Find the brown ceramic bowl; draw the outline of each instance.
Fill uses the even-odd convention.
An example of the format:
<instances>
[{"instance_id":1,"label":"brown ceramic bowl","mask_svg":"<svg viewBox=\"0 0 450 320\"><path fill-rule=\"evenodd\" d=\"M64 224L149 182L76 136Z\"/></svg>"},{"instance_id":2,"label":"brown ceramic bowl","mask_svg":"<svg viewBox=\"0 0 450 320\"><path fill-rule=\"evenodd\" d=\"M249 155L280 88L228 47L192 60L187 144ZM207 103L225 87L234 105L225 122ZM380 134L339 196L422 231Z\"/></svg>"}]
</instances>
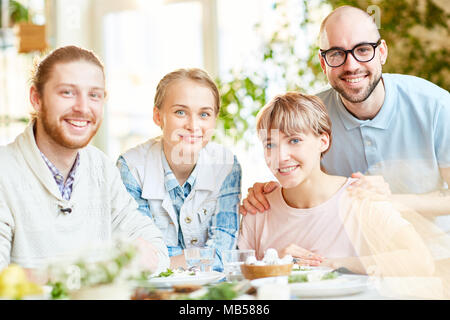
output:
<instances>
[{"instance_id":1,"label":"brown ceramic bowl","mask_svg":"<svg viewBox=\"0 0 450 320\"><path fill-rule=\"evenodd\" d=\"M241 271L243 275L246 279L251 280L260 278L280 276L286 276L290 275L292 270L293 264L277 265L267 265L261 266L241 264Z\"/></svg>"}]
</instances>

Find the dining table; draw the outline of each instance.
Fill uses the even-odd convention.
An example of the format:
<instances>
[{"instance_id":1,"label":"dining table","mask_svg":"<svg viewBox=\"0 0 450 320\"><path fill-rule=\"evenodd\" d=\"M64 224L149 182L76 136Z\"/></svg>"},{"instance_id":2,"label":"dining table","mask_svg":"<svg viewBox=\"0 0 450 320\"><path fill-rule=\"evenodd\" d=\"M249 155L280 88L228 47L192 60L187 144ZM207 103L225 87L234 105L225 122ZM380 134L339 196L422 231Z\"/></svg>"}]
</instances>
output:
<instances>
[{"instance_id":1,"label":"dining table","mask_svg":"<svg viewBox=\"0 0 450 320\"><path fill-rule=\"evenodd\" d=\"M69 277L67 282L50 282L42 286L42 290L33 290L41 294L10 298L30 300L182 300L316 300L423 300L446 299L444 294L445 283L441 278L433 277L391 277L387 276L355 274L342 269L333 270L326 267L302 267L298 269L290 269L282 275L260 276L251 276L244 272L231 274L215 271L186 270L182 268L178 270L168 269L164 272L148 274L140 273L139 277L133 276L119 277L111 282L83 285ZM24 288L38 288L29 281L19 284ZM19 266L8 271L20 271ZM8 281L12 282L11 275Z\"/></svg>"},{"instance_id":2,"label":"dining table","mask_svg":"<svg viewBox=\"0 0 450 320\"><path fill-rule=\"evenodd\" d=\"M208 294L208 289L233 286L237 294L232 296L233 300L366 300L395 300L438 299L441 287L439 281L435 282L427 277L422 278L414 277L385 277L351 274L337 274L336 278L328 280L320 280L314 279L301 283L291 283L292 276L283 276L267 277L249 280L242 277L229 282L223 273L213 272L202 279L202 273L184 281L182 277L169 279L165 278L154 279L142 282L136 286L137 290L151 290L162 295L153 295L154 299L173 299L174 295L163 295L170 292L175 294L175 299L215 299ZM319 273L325 274L324 270L315 270L311 267L311 271L303 274ZM134 299L152 299L151 296L139 296L135 294ZM176 291L181 288L181 294L176 295ZM225 296L221 296L223 300L227 300ZM294 270L291 275L296 275Z\"/></svg>"}]
</instances>

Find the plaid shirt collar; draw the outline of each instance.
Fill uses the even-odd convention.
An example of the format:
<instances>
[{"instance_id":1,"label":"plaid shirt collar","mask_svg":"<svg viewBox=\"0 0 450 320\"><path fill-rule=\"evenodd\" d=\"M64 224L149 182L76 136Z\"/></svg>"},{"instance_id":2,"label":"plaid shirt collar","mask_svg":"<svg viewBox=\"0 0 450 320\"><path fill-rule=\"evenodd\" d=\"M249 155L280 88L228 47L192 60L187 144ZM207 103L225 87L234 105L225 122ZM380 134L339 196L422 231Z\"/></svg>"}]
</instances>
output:
<instances>
[{"instance_id":1,"label":"plaid shirt collar","mask_svg":"<svg viewBox=\"0 0 450 320\"><path fill-rule=\"evenodd\" d=\"M164 179L165 187L168 192L179 187L183 190L184 199L189 194L193 187L195 183L197 172L197 167L195 167L193 171L186 181L182 187L179 186L179 183L169 165L163 151L162 151L162 163L164 171Z\"/></svg>"},{"instance_id":2,"label":"plaid shirt collar","mask_svg":"<svg viewBox=\"0 0 450 320\"><path fill-rule=\"evenodd\" d=\"M40 154L50 170L57 184L62 196L66 200L70 200L71 195L72 191L75 174L80 162L80 157L78 152L74 164L71 169L65 182L64 179L60 172L40 150Z\"/></svg>"}]
</instances>

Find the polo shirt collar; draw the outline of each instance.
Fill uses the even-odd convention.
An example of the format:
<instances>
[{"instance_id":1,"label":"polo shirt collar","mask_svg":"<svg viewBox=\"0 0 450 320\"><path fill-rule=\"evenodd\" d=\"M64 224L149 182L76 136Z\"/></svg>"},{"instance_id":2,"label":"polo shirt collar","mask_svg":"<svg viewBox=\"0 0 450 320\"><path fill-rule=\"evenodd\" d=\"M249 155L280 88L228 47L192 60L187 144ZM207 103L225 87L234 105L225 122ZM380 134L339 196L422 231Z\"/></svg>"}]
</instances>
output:
<instances>
[{"instance_id":1,"label":"polo shirt collar","mask_svg":"<svg viewBox=\"0 0 450 320\"><path fill-rule=\"evenodd\" d=\"M351 114L345 107L337 91L335 91L338 111L340 117L342 122L347 130L356 129L354 128L366 126L386 130L389 126L393 118L396 111L394 102L395 96L395 90L392 90L390 80L389 78L383 75L382 80L384 84L385 94L385 99L383 103L382 107L377 115L373 119L369 120L362 120L358 119Z\"/></svg>"}]
</instances>

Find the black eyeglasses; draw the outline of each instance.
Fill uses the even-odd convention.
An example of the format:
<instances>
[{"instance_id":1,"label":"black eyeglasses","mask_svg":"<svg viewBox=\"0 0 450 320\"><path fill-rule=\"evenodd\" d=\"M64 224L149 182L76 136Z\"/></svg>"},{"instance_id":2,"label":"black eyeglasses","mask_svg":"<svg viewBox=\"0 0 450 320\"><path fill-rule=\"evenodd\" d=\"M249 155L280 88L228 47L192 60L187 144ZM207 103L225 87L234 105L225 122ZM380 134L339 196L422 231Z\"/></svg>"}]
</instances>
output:
<instances>
[{"instance_id":1,"label":"black eyeglasses","mask_svg":"<svg viewBox=\"0 0 450 320\"><path fill-rule=\"evenodd\" d=\"M351 53L356 60L360 62L369 62L374 58L375 54L375 50L381 43L381 38L375 43L362 43L357 45L350 50L345 50L341 48L333 48L326 50L320 49L320 53L329 67L338 67L343 65L346 61L348 53Z\"/></svg>"}]
</instances>

